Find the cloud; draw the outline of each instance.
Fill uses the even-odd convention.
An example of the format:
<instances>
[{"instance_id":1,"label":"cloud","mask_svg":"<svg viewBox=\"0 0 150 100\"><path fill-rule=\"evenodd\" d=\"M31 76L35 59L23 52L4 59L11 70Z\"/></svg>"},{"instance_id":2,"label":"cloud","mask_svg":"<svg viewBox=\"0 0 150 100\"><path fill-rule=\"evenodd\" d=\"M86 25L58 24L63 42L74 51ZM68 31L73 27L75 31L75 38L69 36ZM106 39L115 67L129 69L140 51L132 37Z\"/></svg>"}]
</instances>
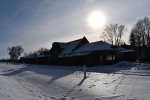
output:
<instances>
[{"instance_id":1,"label":"cloud","mask_svg":"<svg viewBox=\"0 0 150 100\"><path fill-rule=\"evenodd\" d=\"M58 0L14 0L10 4L10 0L1 0L0 3L0 9L1 13L0 20L1 21L0 26L0 30L1 36L0 43L1 47L0 52L0 57L3 57L7 47L10 46L17 45L19 44L23 46L27 52L36 50L41 47L45 47L50 48L52 42L57 41L68 41L80 38L85 35L91 41L100 40L100 38L99 38L103 31L103 27L98 30L93 30L88 27L86 21L85 21L88 14L89 13L94 10L97 9L101 10L106 14L107 18L107 24L111 23L115 23L124 24L128 27L130 28L139 18L143 18L145 16L149 16L149 5L150 1L146 0L140 1L142 0L136 0L136 2L132 0L114 0L116 1L108 0L62 0L64 1ZM128 38L129 33L128 31L127 36ZM124 41L128 41L127 39Z\"/></svg>"}]
</instances>

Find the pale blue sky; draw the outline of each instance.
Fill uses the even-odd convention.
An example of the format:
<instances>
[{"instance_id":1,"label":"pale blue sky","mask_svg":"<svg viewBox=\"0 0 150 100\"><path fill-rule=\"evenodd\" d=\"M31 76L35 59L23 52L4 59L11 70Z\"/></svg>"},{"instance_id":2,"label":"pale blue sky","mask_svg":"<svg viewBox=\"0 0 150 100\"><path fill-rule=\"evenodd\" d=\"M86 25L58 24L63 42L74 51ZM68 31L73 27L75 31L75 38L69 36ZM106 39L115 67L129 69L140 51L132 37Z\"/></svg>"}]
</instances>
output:
<instances>
[{"instance_id":1,"label":"pale blue sky","mask_svg":"<svg viewBox=\"0 0 150 100\"><path fill-rule=\"evenodd\" d=\"M0 0L0 47L1 45L0 52L0 58L8 58L7 47L18 45L21 45L25 50L25 52L34 51L41 47L50 48L52 42L57 41L68 41L76 39L81 38L85 36L91 41L95 41L100 40L100 35L102 34L104 27L102 27L96 30L91 28L87 25L86 19L88 14L95 10L99 10L106 14L107 20L106 24L114 23L123 24L128 28L128 32L124 36L124 41L128 42L128 37L131 27L135 24L137 20L146 16L150 17L150 5L149 7L150 1L148 0Z\"/></svg>"}]
</instances>

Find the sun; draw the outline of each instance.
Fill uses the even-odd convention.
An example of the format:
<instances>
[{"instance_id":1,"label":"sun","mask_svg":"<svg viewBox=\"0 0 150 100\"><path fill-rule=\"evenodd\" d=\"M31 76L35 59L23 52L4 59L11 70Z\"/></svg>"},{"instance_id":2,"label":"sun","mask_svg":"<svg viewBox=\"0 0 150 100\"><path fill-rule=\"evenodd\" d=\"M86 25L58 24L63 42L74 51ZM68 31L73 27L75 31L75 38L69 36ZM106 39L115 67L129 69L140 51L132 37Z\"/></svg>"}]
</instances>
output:
<instances>
[{"instance_id":1,"label":"sun","mask_svg":"<svg viewBox=\"0 0 150 100\"><path fill-rule=\"evenodd\" d=\"M106 18L104 13L100 11L93 11L93 12L89 14L87 19L88 25L92 28L99 28L105 24Z\"/></svg>"}]
</instances>

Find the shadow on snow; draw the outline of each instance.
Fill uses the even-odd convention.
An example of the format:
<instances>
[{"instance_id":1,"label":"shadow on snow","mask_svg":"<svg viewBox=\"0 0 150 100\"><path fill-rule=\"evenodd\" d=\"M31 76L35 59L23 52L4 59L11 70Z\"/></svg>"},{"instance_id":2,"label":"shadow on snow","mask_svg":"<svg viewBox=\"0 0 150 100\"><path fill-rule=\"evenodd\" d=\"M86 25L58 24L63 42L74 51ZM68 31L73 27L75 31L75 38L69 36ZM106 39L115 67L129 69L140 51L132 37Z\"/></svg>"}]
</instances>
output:
<instances>
[{"instance_id":1,"label":"shadow on snow","mask_svg":"<svg viewBox=\"0 0 150 100\"><path fill-rule=\"evenodd\" d=\"M2 71L5 73L0 75L8 76L12 76L15 75L28 71L36 73L43 75L51 76L53 78L48 82L50 83L58 79L74 73L74 72L79 71L83 72L83 67L81 66L62 66L46 65L35 65L25 64L21 64L21 68L19 64L19 68L11 69ZM112 65L103 65L99 66L88 66L87 68L87 72L105 73L112 73L122 70L128 70L132 68L130 67L115 67ZM78 85L80 85L84 82L85 78L84 77ZM18 66L17 64L16 66ZM134 67L133 65L132 67Z\"/></svg>"}]
</instances>

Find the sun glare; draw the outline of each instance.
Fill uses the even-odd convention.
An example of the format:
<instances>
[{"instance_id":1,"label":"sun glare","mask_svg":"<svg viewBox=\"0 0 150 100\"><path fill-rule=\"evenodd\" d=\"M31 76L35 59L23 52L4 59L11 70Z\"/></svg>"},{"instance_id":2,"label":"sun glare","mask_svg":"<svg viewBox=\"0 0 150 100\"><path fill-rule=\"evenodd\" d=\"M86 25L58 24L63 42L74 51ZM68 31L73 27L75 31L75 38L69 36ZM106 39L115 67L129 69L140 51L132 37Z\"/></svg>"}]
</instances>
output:
<instances>
[{"instance_id":1,"label":"sun glare","mask_svg":"<svg viewBox=\"0 0 150 100\"><path fill-rule=\"evenodd\" d=\"M88 15L87 21L89 26L93 28L99 28L105 24L106 18L103 12L97 11L95 11L91 13Z\"/></svg>"}]
</instances>

